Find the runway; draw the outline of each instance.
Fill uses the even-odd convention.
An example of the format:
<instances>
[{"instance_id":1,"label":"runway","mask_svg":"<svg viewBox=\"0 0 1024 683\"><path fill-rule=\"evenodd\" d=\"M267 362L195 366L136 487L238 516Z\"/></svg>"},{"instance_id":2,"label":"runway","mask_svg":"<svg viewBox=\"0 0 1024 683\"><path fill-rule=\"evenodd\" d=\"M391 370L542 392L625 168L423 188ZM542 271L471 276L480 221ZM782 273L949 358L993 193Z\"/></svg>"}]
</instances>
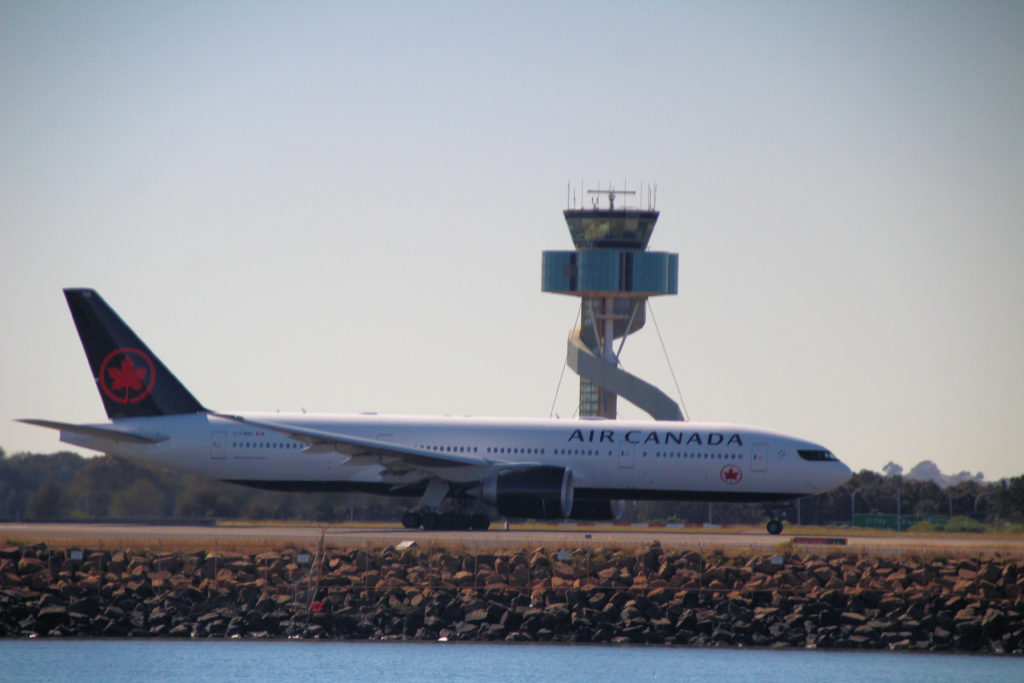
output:
<instances>
[{"instance_id":1,"label":"runway","mask_svg":"<svg viewBox=\"0 0 1024 683\"><path fill-rule=\"evenodd\" d=\"M0 523L0 542L45 542L51 545L83 545L109 547L178 547L185 546L258 548L262 546L311 546L318 543L322 533L326 544L344 547L378 547L414 540L420 546L435 545L460 548L497 549L546 547L550 549L604 546L646 546L658 541L665 549L728 550L762 553L775 551L789 543L808 552L825 553L839 551L879 554L935 553L956 554L995 554L1024 557L1024 537L1016 536L950 534L936 535L889 534L881 535L843 535L841 529L826 535L813 535L814 540L845 539L845 545L807 544L808 534L802 532L772 536L761 530L747 528L739 529L701 530L643 527L592 528L584 527L537 528L513 525L510 530L468 531L424 531L384 525L241 525L193 526L78 523Z\"/></svg>"}]
</instances>

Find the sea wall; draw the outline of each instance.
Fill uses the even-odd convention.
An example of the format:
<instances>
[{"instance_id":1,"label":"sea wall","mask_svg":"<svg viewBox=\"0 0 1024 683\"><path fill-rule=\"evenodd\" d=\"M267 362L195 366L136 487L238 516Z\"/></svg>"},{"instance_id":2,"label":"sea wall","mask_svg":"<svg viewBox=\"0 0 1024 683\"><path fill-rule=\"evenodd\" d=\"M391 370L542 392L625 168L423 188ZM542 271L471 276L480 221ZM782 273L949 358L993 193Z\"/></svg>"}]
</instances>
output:
<instances>
[{"instance_id":1,"label":"sea wall","mask_svg":"<svg viewBox=\"0 0 1024 683\"><path fill-rule=\"evenodd\" d=\"M841 553L806 554L791 552L761 555L687 551L664 552L658 544L637 549L513 550L483 553L444 548L266 550L262 552L167 552L52 548L42 545L0 547L0 637L85 637L308 638L641 643L711 646L802 647L1010 653L1024 653L1024 569L1018 559L929 557L887 558Z\"/></svg>"}]
</instances>

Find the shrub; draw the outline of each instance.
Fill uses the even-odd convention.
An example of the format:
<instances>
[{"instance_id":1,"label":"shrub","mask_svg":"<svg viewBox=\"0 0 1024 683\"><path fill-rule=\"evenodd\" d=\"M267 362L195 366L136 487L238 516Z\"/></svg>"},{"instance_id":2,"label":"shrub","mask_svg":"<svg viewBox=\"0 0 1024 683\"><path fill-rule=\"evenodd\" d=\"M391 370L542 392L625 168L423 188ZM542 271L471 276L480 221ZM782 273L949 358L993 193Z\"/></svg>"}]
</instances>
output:
<instances>
[{"instance_id":1,"label":"shrub","mask_svg":"<svg viewBox=\"0 0 1024 683\"><path fill-rule=\"evenodd\" d=\"M946 527L947 531L960 532L970 532L977 533L984 532L985 528L983 524L969 517L961 516L955 516L950 519Z\"/></svg>"}]
</instances>

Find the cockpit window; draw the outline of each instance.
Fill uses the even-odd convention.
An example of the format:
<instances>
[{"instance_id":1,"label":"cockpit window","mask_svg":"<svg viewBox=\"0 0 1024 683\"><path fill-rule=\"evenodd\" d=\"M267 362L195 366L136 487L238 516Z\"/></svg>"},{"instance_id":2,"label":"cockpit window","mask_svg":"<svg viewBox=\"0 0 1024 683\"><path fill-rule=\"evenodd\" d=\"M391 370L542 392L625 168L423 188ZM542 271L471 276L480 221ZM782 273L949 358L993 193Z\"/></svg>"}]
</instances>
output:
<instances>
[{"instance_id":1,"label":"cockpit window","mask_svg":"<svg viewBox=\"0 0 1024 683\"><path fill-rule=\"evenodd\" d=\"M839 459L829 451L823 450L799 449L797 452L800 457L809 461L836 461Z\"/></svg>"}]
</instances>

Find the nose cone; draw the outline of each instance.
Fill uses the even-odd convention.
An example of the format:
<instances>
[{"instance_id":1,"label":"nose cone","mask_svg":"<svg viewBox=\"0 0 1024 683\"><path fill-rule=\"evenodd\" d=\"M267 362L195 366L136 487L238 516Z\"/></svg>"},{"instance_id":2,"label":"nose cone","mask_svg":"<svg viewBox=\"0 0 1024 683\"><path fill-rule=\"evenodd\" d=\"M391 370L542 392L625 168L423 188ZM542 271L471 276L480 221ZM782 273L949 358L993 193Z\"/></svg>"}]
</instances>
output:
<instances>
[{"instance_id":1,"label":"nose cone","mask_svg":"<svg viewBox=\"0 0 1024 683\"><path fill-rule=\"evenodd\" d=\"M836 488L848 482L852 476L852 470L844 463L838 460L835 464L834 481L833 488Z\"/></svg>"},{"instance_id":2,"label":"nose cone","mask_svg":"<svg viewBox=\"0 0 1024 683\"><path fill-rule=\"evenodd\" d=\"M806 473L808 485L818 493L823 493L835 489L849 481L852 475L850 468L843 463L830 451L819 445L808 442L804 442L797 447L797 453L801 459L802 469Z\"/></svg>"}]
</instances>

